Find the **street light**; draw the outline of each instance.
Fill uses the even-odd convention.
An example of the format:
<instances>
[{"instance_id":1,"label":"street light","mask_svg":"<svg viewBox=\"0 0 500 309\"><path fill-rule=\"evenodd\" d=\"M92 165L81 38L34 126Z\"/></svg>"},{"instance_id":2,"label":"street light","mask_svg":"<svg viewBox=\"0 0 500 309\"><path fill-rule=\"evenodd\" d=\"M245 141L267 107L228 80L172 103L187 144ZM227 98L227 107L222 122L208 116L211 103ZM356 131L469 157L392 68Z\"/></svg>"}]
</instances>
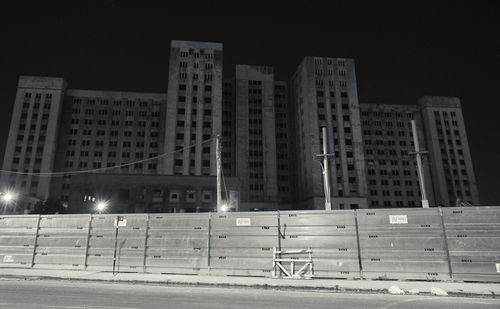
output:
<instances>
[{"instance_id":1,"label":"street light","mask_svg":"<svg viewBox=\"0 0 500 309\"><path fill-rule=\"evenodd\" d=\"M226 212L228 209L227 205L225 204L221 204L220 210L223 212Z\"/></svg>"},{"instance_id":2,"label":"street light","mask_svg":"<svg viewBox=\"0 0 500 309\"><path fill-rule=\"evenodd\" d=\"M101 214L108 206L108 202L104 201L97 201L96 205L96 209L97 209L99 214Z\"/></svg>"},{"instance_id":3,"label":"street light","mask_svg":"<svg viewBox=\"0 0 500 309\"><path fill-rule=\"evenodd\" d=\"M6 204L14 203L17 198L17 194L16 193L11 191L6 191L8 192L3 193L2 197L1 197L3 202Z\"/></svg>"},{"instance_id":4,"label":"street light","mask_svg":"<svg viewBox=\"0 0 500 309\"><path fill-rule=\"evenodd\" d=\"M9 190L8 190L4 192L0 192L0 199L3 205L3 209L2 213L5 214L7 213L7 206L11 205L12 204L16 204L18 198L18 194L16 192Z\"/></svg>"}]
</instances>

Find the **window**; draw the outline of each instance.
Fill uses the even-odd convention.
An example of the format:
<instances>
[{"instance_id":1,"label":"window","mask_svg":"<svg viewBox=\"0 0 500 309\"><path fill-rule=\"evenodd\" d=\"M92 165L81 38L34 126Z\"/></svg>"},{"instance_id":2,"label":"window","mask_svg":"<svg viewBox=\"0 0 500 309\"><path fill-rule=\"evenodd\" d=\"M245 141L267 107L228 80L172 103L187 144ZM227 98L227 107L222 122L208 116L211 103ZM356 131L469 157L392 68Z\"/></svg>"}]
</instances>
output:
<instances>
[{"instance_id":1,"label":"window","mask_svg":"<svg viewBox=\"0 0 500 309\"><path fill-rule=\"evenodd\" d=\"M203 191L203 195L202 193L203 198L203 202L212 202L212 192L210 191Z\"/></svg>"},{"instance_id":2,"label":"window","mask_svg":"<svg viewBox=\"0 0 500 309\"><path fill-rule=\"evenodd\" d=\"M180 196L179 191L175 190L174 190L170 192L169 199L170 202L179 202Z\"/></svg>"},{"instance_id":3,"label":"window","mask_svg":"<svg viewBox=\"0 0 500 309\"><path fill-rule=\"evenodd\" d=\"M196 202L196 191L191 190L187 190L186 195L186 201L189 202Z\"/></svg>"}]
</instances>

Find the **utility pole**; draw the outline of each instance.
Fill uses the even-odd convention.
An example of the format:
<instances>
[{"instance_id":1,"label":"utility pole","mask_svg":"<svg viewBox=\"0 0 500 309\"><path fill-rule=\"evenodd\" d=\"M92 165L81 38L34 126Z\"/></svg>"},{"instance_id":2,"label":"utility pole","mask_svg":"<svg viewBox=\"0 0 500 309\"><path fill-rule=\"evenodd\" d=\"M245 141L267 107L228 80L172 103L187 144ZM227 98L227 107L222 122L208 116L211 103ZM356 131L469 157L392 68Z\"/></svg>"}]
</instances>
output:
<instances>
[{"instance_id":1,"label":"utility pole","mask_svg":"<svg viewBox=\"0 0 500 309\"><path fill-rule=\"evenodd\" d=\"M323 154L319 154L315 156L318 158L323 157L323 165L320 160L320 164L322 168L324 185L325 199L325 210L329 211L329 210L333 209L331 207L331 199L329 179L329 175L328 158L329 156L333 156L333 154L328 154L327 145L327 136L326 127L322 127L323 147Z\"/></svg>"},{"instance_id":2,"label":"utility pole","mask_svg":"<svg viewBox=\"0 0 500 309\"><path fill-rule=\"evenodd\" d=\"M217 135L216 138L216 159L217 179L217 212L221 212L222 201L221 182L222 180L221 157L220 136L221 135Z\"/></svg>"},{"instance_id":3,"label":"utility pole","mask_svg":"<svg viewBox=\"0 0 500 309\"><path fill-rule=\"evenodd\" d=\"M424 154L428 154L428 152L424 150L420 150L417 131L416 124L415 120L411 120L411 124L412 128L413 136L415 151L409 153L416 155L417 166L417 170L420 184L422 204L422 208L429 208L429 203L427 197L425 186L425 181L423 171L422 157Z\"/></svg>"}]
</instances>

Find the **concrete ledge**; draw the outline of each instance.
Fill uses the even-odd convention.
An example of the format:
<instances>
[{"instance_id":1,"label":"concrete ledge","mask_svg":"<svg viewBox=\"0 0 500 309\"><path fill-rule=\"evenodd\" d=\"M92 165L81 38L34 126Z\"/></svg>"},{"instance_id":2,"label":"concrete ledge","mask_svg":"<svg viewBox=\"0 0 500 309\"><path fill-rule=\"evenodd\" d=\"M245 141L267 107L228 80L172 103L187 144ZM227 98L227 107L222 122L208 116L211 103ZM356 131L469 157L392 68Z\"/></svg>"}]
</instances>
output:
<instances>
[{"instance_id":1,"label":"concrete ledge","mask_svg":"<svg viewBox=\"0 0 500 309\"><path fill-rule=\"evenodd\" d=\"M441 289L451 296L484 297L498 297L500 293L500 283L463 283L451 282L399 281L351 280L318 279L306 280L280 279L248 277L210 276L163 274L120 273L115 275L111 272L98 272L74 270L17 269L13 268L0 268L0 279L7 280L11 279L36 280L48 279L53 280L73 280L129 283L186 286L242 287L250 288L322 291L358 293L389 293L390 288L395 286L407 294L418 295L433 295L432 290Z\"/></svg>"}]
</instances>

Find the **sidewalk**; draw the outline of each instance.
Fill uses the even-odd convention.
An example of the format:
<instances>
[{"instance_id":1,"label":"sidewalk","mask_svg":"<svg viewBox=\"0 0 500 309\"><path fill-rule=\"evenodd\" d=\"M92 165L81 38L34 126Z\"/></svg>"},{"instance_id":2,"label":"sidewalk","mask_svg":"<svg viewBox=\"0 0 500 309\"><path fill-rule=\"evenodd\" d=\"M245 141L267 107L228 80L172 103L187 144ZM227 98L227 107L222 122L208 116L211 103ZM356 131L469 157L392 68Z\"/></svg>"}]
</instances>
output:
<instances>
[{"instance_id":1,"label":"sidewalk","mask_svg":"<svg viewBox=\"0 0 500 309\"><path fill-rule=\"evenodd\" d=\"M350 280L321 279L303 280L247 277L209 276L162 274L122 273L114 275L110 272L101 272L66 270L23 269L11 268L0 268L0 280L15 279L49 279L80 280L129 283L143 283L173 285L185 285L227 287L244 287L278 289L323 290L335 292L368 293L383 293L396 292L408 294L436 295L436 291L446 292L451 296L467 296L498 297L500 293L500 283L467 283L445 282L401 281Z\"/></svg>"}]
</instances>

